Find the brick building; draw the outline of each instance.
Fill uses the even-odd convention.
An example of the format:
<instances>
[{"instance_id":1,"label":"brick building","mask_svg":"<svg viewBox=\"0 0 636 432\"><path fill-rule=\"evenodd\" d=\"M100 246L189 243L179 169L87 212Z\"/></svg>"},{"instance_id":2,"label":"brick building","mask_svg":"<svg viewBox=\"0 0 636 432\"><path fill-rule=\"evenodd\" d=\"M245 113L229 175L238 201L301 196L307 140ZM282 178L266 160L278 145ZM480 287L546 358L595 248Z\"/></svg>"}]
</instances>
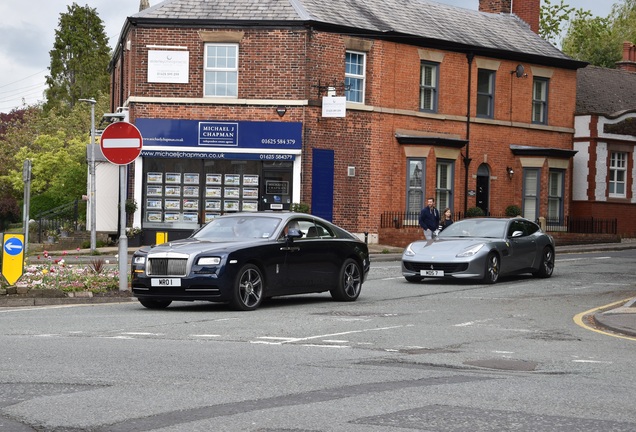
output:
<instances>
[{"instance_id":1,"label":"brick building","mask_svg":"<svg viewBox=\"0 0 636 432\"><path fill-rule=\"evenodd\" d=\"M571 214L590 216L596 218L617 218L617 234L624 237L636 237L636 166L634 162L636 155L636 46L629 42L625 42L623 48L623 60L617 64L617 69L588 66L578 71L574 147L577 152L574 158L573 175L573 198Z\"/></svg>"},{"instance_id":2,"label":"brick building","mask_svg":"<svg viewBox=\"0 0 636 432\"><path fill-rule=\"evenodd\" d=\"M561 218L569 213L576 82L576 71L585 64L571 59L537 35L540 0L520 2L481 0L479 12L423 0L262 0L168 0L141 11L126 20L111 62L113 111L122 109L144 135L144 151L129 171L130 194L141 204L134 221L146 231L169 231L172 239L184 235L213 216L227 211L287 209L294 203L308 203L313 214L325 217L357 234L368 233L370 242L378 241L382 213L420 210L428 196L436 196L439 208L449 207L456 212L479 206L487 213L502 214L508 205L518 205L526 218Z\"/></svg>"}]
</instances>

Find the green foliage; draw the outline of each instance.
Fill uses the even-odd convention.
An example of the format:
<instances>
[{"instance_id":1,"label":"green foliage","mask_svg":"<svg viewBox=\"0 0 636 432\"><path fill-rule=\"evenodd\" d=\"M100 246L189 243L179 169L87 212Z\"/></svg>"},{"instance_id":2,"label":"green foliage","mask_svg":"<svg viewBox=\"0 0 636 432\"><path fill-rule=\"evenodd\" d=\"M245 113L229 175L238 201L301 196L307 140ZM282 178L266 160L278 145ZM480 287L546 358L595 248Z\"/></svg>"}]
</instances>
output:
<instances>
[{"instance_id":1,"label":"green foliage","mask_svg":"<svg viewBox=\"0 0 636 432\"><path fill-rule=\"evenodd\" d=\"M82 7L74 3L67 7L67 12L60 14L58 28L55 33L54 47L50 52L50 76L47 76L46 102L44 108L47 112L55 108L70 109L77 103L79 98L94 98L100 92L107 93L109 89L109 75L107 70L110 57L110 52L104 26L95 9L91 8L87 5Z\"/></svg>"},{"instance_id":2,"label":"green foliage","mask_svg":"<svg viewBox=\"0 0 636 432\"><path fill-rule=\"evenodd\" d=\"M310 207L308 204L304 203L292 203L290 207L290 210L295 212L304 213L310 213Z\"/></svg>"},{"instance_id":3,"label":"green foliage","mask_svg":"<svg viewBox=\"0 0 636 432\"><path fill-rule=\"evenodd\" d=\"M571 7L562 0L557 4L552 4L550 0L544 0L543 5L540 9L540 17L539 34L546 40L556 46L560 45L560 36L567 27L573 16L584 18L590 17L591 13L580 8L578 9Z\"/></svg>"},{"instance_id":4,"label":"green foliage","mask_svg":"<svg viewBox=\"0 0 636 432\"><path fill-rule=\"evenodd\" d=\"M485 215L484 211L481 208L477 207L472 207L467 209L466 213L466 217L470 218L471 217L481 217Z\"/></svg>"},{"instance_id":5,"label":"green foliage","mask_svg":"<svg viewBox=\"0 0 636 432\"><path fill-rule=\"evenodd\" d=\"M506 207L505 212L506 216L511 217L513 217L521 215L521 209L519 206L515 205L508 205L510 206Z\"/></svg>"},{"instance_id":6,"label":"green foliage","mask_svg":"<svg viewBox=\"0 0 636 432\"><path fill-rule=\"evenodd\" d=\"M614 68L616 62L622 60L622 45L624 41L636 42L636 0L619 0L612 8L610 15L605 18L579 14L570 22L566 35L563 41L562 48L565 53L576 59L589 62L593 65Z\"/></svg>"}]
</instances>

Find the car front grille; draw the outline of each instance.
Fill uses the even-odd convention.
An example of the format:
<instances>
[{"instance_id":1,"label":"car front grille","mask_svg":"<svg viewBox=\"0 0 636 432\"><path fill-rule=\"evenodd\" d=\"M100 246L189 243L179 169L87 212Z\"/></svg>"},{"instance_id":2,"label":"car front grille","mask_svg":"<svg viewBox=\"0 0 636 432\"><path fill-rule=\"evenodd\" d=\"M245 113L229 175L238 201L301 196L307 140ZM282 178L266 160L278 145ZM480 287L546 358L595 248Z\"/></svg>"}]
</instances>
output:
<instances>
[{"instance_id":1,"label":"car front grille","mask_svg":"<svg viewBox=\"0 0 636 432\"><path fill-rule=\"evenodd\" d=\"M407 270L416 272L420 272L422 270L442 270L445 274L466 271L468 267L468 263L450 263L428 262L412 262L404 261L404 266Z\"/></svg>"},{"instance_id":2,"label":"car front grille","mask_svg":"<svg viewBox=\"0 0 636 432\"><path fill-rule=\"evenodd\" d=\"M186 276L187 259L166 258L150 258L148 262L148 270L147 274L153 276L179 276L181 277Z\"/></svg>"}]
</instances>

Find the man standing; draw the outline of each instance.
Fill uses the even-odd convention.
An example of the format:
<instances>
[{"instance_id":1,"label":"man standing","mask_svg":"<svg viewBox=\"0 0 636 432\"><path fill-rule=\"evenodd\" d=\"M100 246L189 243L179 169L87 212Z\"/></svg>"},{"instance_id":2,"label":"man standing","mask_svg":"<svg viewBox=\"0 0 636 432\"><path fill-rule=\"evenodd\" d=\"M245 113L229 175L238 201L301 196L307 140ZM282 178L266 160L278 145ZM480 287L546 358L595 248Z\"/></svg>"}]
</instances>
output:
<instances>
[{"instance_id":1,"label":"man standing","mask_svg":"<svg viewBox=\"0 0 636 432\"><path fill-rule=\"evenodd\" d=\"M427 240L431 240L433 236L433 232L439 228L439 223L440 219L439 212L435 207L435 199L431 197L427 199L427 207L423 208L420 213L419 220L420 225L424 231L424 235Z\"/></svg>"}]
</instances>

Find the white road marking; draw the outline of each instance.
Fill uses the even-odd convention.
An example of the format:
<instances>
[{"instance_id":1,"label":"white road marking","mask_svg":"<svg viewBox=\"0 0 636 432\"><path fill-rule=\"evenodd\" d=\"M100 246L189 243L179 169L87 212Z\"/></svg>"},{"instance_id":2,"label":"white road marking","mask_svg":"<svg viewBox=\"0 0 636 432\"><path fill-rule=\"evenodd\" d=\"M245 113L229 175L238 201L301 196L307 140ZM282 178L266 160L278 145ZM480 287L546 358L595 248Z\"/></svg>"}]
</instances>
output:
<instances>
[{"instance_id":1,"label":"white road marking","mask_svg":"<svg viewBox=\"0 0 636 432\"><path fill-rule=\"evenodd\" d=\"M122 335L139 336L162 336L165 334L159 333L139 332L123 332Z\"/></svg>"},{"instance_id":2,"label":"white road marking","mask_svg":"<svg viewBox=\"0 0 636 432\"><path fill-rule=\"evenodd\" d=\"M458 324L455 324L454 327L462 327L471 326L475 324L483 323L487 322L494 321L494 319L485 319L483 320L478 320L466 322Z\"/></svg>"},{"instance_id":3,"label":"white road marking","mask_svg":"<svg viewBox=\"0 0 636 432\"><path fill-rule=\"evenodd\" d=\"M334 336L339 336L351 334L362 333L376 331L380 331L389 330L414 326L412 325L402 325L398 326L393 326L350 331L335 333L331 334L317 335L299 338L294 338L276 337L266 336L258 337L259 341L250 341L250 343L256 343L275 344L280 345L288 343L294 343L312 340L317 339L323 339L328 338ZM280 342L269 342L266 340L278 341Z\"/></svg>"},{"instance_id":4,"label":"white road marking","mask_svg":"<svg viewBox=\"0 0 636 432\"><path fill-rule=\"evenodd\" d=\"M611 361L605 361L587 360L572 360L573 362L578 363L590 363L609 364L613 364L613 362Z\"/></svg>"},{"instance_id":5,"label":"white road marking","mask_svg":"<svg viewBox=\"0 0 636 432\"><path fill-rule=\"evenodd\" d=\"M190 337L201 338L213 338L220 337L220 335L214 334L197 334L193 335L190 335Z\"/></svg>"}]
</instances>

